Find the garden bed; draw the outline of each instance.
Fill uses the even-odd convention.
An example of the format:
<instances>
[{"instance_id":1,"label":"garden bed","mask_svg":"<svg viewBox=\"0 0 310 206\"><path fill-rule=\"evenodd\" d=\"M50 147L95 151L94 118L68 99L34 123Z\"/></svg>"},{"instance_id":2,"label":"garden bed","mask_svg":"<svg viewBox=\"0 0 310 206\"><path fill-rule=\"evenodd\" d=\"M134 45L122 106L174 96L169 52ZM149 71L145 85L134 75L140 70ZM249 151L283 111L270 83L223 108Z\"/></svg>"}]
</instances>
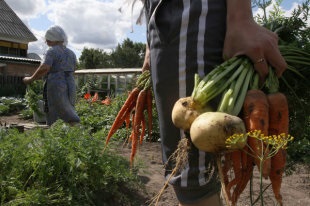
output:
<instances>
[{"instance_id":1,"label":"garden bed","mask_svg":"<svg viewBox=\"0 0 310 206\"><path fill-rule=\"evenodd\" d=\"M150 199L156 195L164 185L163 172L163 167L161 159L161 150L159 142L145 142L139 147L135 162L139 165L140 169L138 174L145 186L147 191L146 197L140 199ZM282 193L284 205L304 206L310 204L310 174L309 169L304 166L298 166L296 170L290 175L285 175L283 180ZM26 120L22 119L17 115L13 115L9 116L0 116L0 124L13 125L32 125L33 127L38 126L45 126L33 122L32 120ZM161 198L158 206L177 206L178 204L170 185ZM245 189L245 190L238 203L238 206L244 206L249 205L249 187ZM264 195L265 199L265 205L275 205L274 202L273 194L270 186ZM119 145L119 153L124 156L129 158L130 154L130 147L125 145ZM254 185L258 185L259 180L257 170L254 179ZM264 180L264 184L268 185L269 180ZM254 191L258 192L259 187L254 187ZM141 202L141 205L148 205L147 203Z\"/></svg>"}]
</instances>

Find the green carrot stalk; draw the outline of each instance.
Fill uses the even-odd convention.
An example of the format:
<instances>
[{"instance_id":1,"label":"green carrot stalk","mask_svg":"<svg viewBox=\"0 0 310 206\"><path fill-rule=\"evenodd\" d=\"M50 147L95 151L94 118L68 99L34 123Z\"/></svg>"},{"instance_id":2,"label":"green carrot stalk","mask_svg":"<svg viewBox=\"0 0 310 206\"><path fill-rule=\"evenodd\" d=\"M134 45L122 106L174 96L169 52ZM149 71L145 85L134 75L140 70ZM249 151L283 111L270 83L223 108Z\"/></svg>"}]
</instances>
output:
<instances>
[{"instance_id":1,"label":"green carrot stalk","mask_svg":"<svg viewBox=\"0 0 310 206\"><path fill-rule=\"evenodd\" d=\"M235 105L234 105L238 96L239 91L241 87L244 83L244 80L249 70L247 66L245 66L242 72L239 76L237 80L236 79L236 83L235 86L233 90L233 94L231 98L230 104L228 105L227 110L226 112L230 114L233 110ZM244 85L243 87L245 87Z\"/></svg>"},{"instance_id":2,"label":"green carrot stalk","mask_svg":"<svg viewBox=\"0 0 310 206\"><path fill-rule=\"evenodd\" d=\"M249 70L244 81L244 83L242 87L238 97L237 96L237 100L231 113L233 115L238 115L240 112L242 108L246 94L249 88L250 82L254 73L254 69L251 65L249 68Z\"/></svg>"},{"instance_id":3,"label":"green carrot stalk","mask_svg":"<svg viewBox=\"0 0 310 206\"><path fill-rule=\"evenodd\" d=\"M231 82L238 77L239 73L244 69L246 59L242 57L235 57L216 67L212 72L207 75L197 84L198 78L195 78L195 87L193 91L191 96L194 102L202 107L207 104L210 100L214 98L220 94L229 87ZM222 65L227 65L225 66Z\"/></svg>"},{"instance_id":4,"label":"green carrot stalk","mask_svg":"<svg viewBox=\"0 0 310 206\"><path fill-rule=\"evenodd\" d=\"M235 85L236 81L232 82L229 88L227 89L226 90L223 94L219 105L218 106L217 111L222 112L228 111L227 110L227 108L229 104L229 102L231 99L231 97L233 93L233 89Z\"/></svg>"}]
</instances>

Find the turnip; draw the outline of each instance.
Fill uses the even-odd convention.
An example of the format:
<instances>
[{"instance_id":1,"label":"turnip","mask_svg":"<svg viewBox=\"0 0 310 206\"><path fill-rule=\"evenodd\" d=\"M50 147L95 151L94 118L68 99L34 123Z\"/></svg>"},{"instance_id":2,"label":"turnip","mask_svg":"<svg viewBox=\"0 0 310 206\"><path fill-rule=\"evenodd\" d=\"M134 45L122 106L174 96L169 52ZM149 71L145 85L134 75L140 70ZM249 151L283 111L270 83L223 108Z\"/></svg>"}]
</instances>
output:
<instances>
[{"instance_id":1,"label":"turnip","mask_svg":"<svg viewBox=\"0 0 310 206\"><path fill-rule=\"evenodd\" d=\"M203 113L208 111L212 111L212 108L208 106L202 107L201 107L194 103L191 97L183 97L185 98L180 98L175 104L173 108L172 115L172 120L175 126L184 130L187 131L189 130L192 123L199 115Z\"/></svg>"},{"instance_id":2,"label":"turnip","mask_svg":"<svg viewBox=\"0 0 310 206\"><path fill-rule=\"evenodd\" d=\"M228 138L233 135L243 135L242 141L239 141L228 149L236 150L234 149L241 149L245 146L246 142L246 131L245 126L243 120L236 116L221 112L207 112L198 116L193 122L190 129L190 136L193 143L198 149L207 152L211 152L216 153L224 151L228 151L225 143Z\"/></svg>"}]
</instances>

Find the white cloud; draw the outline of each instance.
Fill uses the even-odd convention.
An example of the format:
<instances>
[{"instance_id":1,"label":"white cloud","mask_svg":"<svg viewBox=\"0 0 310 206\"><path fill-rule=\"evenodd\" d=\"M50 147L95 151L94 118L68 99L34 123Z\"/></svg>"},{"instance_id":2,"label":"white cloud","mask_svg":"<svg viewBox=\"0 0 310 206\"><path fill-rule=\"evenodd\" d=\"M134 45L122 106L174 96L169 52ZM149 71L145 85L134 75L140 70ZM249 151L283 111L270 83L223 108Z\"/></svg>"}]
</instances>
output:
<instances>
[{"instance_id":1,"label":"white cloud","mask_svg":"<svg viewBox=\"0 0 310 206\"><path fill-rule=\"evenodd\" d=\"M46 4L45 0L5 0L5 1L24 22L27 23L28 20L36 17L44 12L46 8Z\"/></svg>"},{"instance_id":2,"label":"white cloud","mask_svg":"<svg viewBox=\"0 0 310 206\"><path fill-rule=\"evenodd\" d=\"M68 46L76 51L77 55L82 51L84 47L93 48L97 48L109 51L114 48L128 36L139 36L141 42L145 42L145 32L144 25L139 27L143 27L142 31L138 29L133 32L135 33L130 33L140 11L142 4L140 0L136 0L135 7L132 12L131 2L135 0L5 0L10 6L25 23L38 39L38 41L29 44L29 52L35 52L42 56L43 52L47 48L44 42L44 34L46 29L53 24L61 25L67 33L69 42ZM291 2L284 0L284 4L288 5L292 8L285 7L284 11L286 16L290 16L291 12L298 4L299 0ZM262 10L255 10L254 15L258 13L262 14ZM273 9L271 5L267 10ZM142 34L135 32L144 32ZM120 7L122 12L119 11Z\"/></svg>"},{"instance_id":3,"label":"white cloud","mask_svg":"<svg viewBox=\"0 0 310 206\"><path fill-rule=\"evenodd\" d=\"M44 44L44 34L47 27L45 24L58 25L62 26L67 33L69 42L68 46L79 52L85 47L97 48L105 50L110 50L114 48L126 38L127 33L131 32L132 24L132 19L136 19L142 7L140 0L137 0L132 14L130 2L134 0L5 0L9 5L25 23L38 39L38 41L30 43L29 48L29 52L36 52L41 56L46 48ZM28 25L35 25L31 22L36 22L37 28L32 28ZM122 13L118 10L122 7ZM45 22L43 22L43 17L45 17ZM40 27L40 21L42 21L42 25ZM141 42L146 41L143 38Z\"/></svg>"}]
</instances>

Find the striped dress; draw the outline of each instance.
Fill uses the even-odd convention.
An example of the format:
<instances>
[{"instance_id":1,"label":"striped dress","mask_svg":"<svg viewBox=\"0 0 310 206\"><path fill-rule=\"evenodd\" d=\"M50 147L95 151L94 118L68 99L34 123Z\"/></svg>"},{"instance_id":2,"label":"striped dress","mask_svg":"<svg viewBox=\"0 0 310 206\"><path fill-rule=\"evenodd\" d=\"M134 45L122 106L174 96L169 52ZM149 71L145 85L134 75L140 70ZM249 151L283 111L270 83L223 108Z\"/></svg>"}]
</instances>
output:
<instances>
[{"instance_id":1,"label":"striped dress","mask_svg":"<svg viewBox=\"0 0 310 206\"><path fill-rule=\"evenodd\" d=\"M171 113L174 103L181 97L190 96L194 85L194 76L196 72L201 76L205 75L217 65L223 62L222 53L225 33L226 21L226 0L146 0L145 4L147 25L147 38L150 51L150 57L153 86L158 114L159 115L160 133L163 156L163 162L166 164L168 159L175 150L180 139L184 134L172 124ZM188 165L181 173L176 175L170 182L173 186L179 201L185 203L190 203L195 200L210 196L220 191L220 183L218 179L217 169L214 155L200 151L192 146L189 155L189 161ZM173 168L173 163L168 162L170 166L166 170L166 176L167 178Z\"/></svg>"}]
</instances>

